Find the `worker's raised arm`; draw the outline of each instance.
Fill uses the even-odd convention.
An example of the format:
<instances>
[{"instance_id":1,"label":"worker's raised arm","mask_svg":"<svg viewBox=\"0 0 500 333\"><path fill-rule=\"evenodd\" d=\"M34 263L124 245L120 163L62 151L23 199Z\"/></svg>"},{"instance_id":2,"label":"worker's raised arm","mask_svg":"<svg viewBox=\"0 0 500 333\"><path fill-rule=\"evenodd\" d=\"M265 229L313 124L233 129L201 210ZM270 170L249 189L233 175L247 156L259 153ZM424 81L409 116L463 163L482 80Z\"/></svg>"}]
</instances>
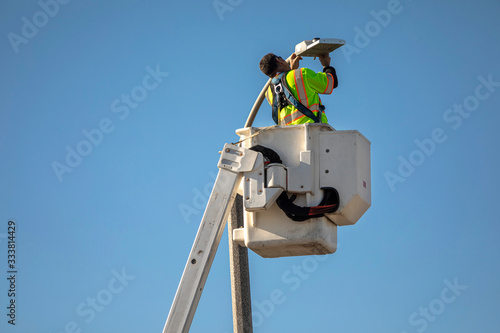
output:
<instances>
[{"instance_id":1,"label":"worker's raised arm","mask_svg":"<svg viewBox=\"0 0 500 333\"><path fill-rule=\"evenodd\" d=\"M332 90L338 86L338 79L337 77L335 68L330 65L331 61L330 55L328 54L324 54L319 56L320 64L324 67L323 70L324 73L331 74L333 78L334 82ZM329 92L324 92L327 93L331 93L331 91Z\"/></svg>"},{"instance_id":2,"label":"worker's raised arm","mask_svg":"<svg viewBox=\"0 0 500 333\"><path fill-rule=\"evenodd\" d=\"M298 69L299 67L299 61L303 59L301 56L297 56L294 52L289 58L290 59L289 63L292 70Z\"/></svg>"},{"instance_id":3,"label":"worker's raised arm","mask_svg":"<svg viewBox=\"0 0 500 333\"><path fill-rule=\"evenodd\" d=\"M316 73L315 71L305 68L302 68L300 74L297 76L296 74L296 82L299 86L304 83L311 89L315 92L319 94L331 94L333 90L337 85L337 80L335 70L333 67L325 67L324 72L320 72Z\"/></svg>"},{"instance_id":4,"label":"worker's raised arm","mask_svg":"<svg viewBox=\"0 0 500 333\"><path fill-rule=\"evenodd\" d=\"M321 54L323 55L319 55L319 60L322 66L324 67L328 67L330 66L331 58L329 55L330 54Z\"/></svg>"}]
</instances>

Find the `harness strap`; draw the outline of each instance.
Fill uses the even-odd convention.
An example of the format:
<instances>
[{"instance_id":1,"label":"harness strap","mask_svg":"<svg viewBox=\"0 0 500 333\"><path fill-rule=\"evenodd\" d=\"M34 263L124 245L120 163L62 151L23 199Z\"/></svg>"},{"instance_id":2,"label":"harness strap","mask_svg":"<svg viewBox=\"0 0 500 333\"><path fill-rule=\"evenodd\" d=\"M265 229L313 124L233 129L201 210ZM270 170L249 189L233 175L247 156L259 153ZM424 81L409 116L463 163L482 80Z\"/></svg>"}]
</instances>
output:
<instances>
[{"instance_id":1,"label":"harness strap","mask_svg":"<svg viewBox=\"0 0 500 333\"><path fill-rule=\"evenodd\" d=\"M324 105L320 105L319 117L315 115L312 111L295 98L291 92L286 82L286 74L289 72L284 72L272 79L272 82L275 87L276 98L273 99L273 109L272 113L273 119L277 125L278 123L278 116L279 110L285 106L291 104L299 111L306 116L311 119L316 123L321 123L321 113L324 109ZM283 97L287 100L288 104L283 105Z\"/></svg>"}]
</instances>

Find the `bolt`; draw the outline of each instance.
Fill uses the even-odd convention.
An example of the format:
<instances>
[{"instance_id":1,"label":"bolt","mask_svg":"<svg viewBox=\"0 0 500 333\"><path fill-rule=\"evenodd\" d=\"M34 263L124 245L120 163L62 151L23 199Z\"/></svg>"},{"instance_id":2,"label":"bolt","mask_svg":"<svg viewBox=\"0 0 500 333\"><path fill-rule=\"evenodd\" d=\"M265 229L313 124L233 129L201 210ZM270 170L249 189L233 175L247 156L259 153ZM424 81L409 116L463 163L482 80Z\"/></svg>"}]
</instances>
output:
<instances>
[{"instance_id":1,"label":"bolt","mask_svg":"<svg viewBox=\"0 0 500 333\"><path fill-rule=\"evenodd\" d=\"M326 172L328 175L329 171L330 170L325 170L325 174Z\"/></svg>"},{"instance_id":2,"label":"bolt","mask_svg":"<svg viewBox=\"0 0 500 333\"><path fill-rule=\"evenodd\" d=\"M249 181L249 178L246 178L246 181Z\"/></svg>"},{"instance_id":3,"label":"bolt","mask_svg":"<svg viewBox=\"0 0 500 333\"><path fill-rule=\"evenodd\" d=\"M329 153L331 151L328 149L326 149L326 153Z\"/></svg>"}]
</instances>

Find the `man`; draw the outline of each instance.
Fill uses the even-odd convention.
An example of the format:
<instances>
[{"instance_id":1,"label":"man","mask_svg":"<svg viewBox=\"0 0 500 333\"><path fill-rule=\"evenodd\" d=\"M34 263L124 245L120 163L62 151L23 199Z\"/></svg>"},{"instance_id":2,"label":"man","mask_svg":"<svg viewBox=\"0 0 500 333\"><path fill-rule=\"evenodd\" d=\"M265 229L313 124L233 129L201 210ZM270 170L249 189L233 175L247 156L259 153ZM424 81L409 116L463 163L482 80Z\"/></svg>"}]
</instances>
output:
<instances>
[{"instance_id":1,"label":"man","mask_svg":"<svg viewBox=\"0 0 500 333\"><path fill-rule=\"evenodd\" d=\"M335 69L330 66L331 58L327 53L318 57L323 68L323 72L316 73L308 68L299 68L299 62L303 58L293 53L289 64L282 58L271 53L269 53L262 58L260 62L260 68L263 73L273 79L273 83L269 88L266 94L268 101L273 107L273 120L279 125L293 125L318 122L327 123L328 120L324 112L324 107L318 94L330 94L338 85L338 81ZM286 88L290 92L297 101L306 107L305 109L299 106L300 110L294 105L290 98L284 99L282 94L277 94L276 85L280 86L278 89L284 90L286 96Z\"/></svg>"}]
</instances>

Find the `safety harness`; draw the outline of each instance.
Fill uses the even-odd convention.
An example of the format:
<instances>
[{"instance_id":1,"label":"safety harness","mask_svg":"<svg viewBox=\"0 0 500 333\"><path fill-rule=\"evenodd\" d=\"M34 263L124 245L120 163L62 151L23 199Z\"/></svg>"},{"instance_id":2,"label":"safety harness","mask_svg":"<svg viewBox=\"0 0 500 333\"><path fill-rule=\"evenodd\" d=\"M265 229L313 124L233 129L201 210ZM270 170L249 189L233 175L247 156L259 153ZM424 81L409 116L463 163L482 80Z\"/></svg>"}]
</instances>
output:
<instances>
[{"instance_id":1,"label":"safety harness","mask_svg":"<svg viewBox=\"0 0 500 333\"><path fill-rule=\"evenodd\" d=\"M279 126L279 118L278 114L281 109L289 105L293 105L296 109L306 116L311 119L316 123L321 123L321 112L323 112L325 108L324 106L320 104L319 109L319 117L315 115L312 111L295 98L291 92L287 84L286 79L286 74L289 72L283 72L276 77L272 79L272 83L274 86L275 98L273 98L272 113L272 117L275 123Z\"/></svg>"},{"instance_id":2,"label":"safety harness","mask_svg":"<svg viewBox=\"0 0 500 333\"><path fill-rule=\"evenodd\" d=\"M318 206L306 207L302 207L294 204L293 202L298 195L294 194L289 198L287 193L283 192L277 199L276 202L279 208L291 219L298 222L307 220L313 218L321 217L328 213L333 213L338 209L340 200L338 191L332 187L322 187L324 194L322 201ZM280 156L272 149L259 145L249 148L252 150L262 153L267 163L282 163Z\"/></svg>"}]
</instances>

